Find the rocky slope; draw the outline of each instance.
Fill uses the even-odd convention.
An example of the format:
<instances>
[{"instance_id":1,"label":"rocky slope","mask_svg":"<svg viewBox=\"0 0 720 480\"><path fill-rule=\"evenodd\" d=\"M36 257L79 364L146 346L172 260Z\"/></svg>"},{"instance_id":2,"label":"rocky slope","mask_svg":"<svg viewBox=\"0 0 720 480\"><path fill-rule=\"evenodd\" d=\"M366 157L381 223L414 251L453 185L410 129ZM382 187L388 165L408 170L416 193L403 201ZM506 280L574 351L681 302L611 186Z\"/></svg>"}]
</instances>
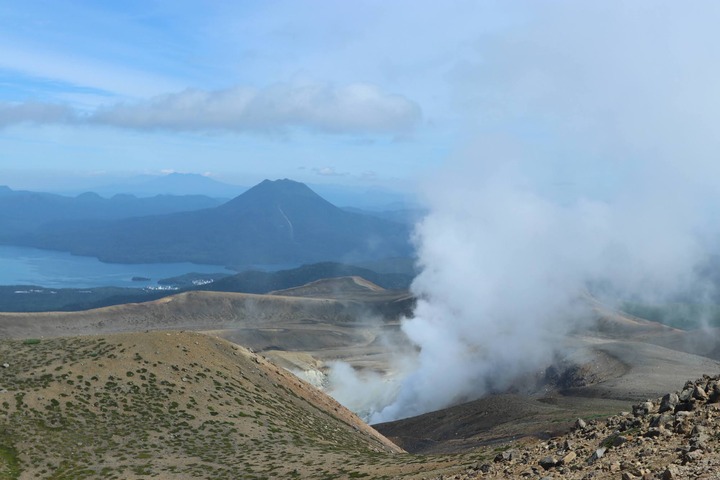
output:
<instances>
[{"instance_id":1,"label":"rocky slope","mask_svg":"<svg viewBox=\"0 0 720 480\"><path fill-rule=\"evenodd\" d=\"M586 420L578 419L572 432L546 441L527 442L523 444L508 444L501 448L492 460L478 464L462 473L437 477L444 479L508 478L619 479L625 480L640 479L720 479L720 375L689 381L678 391L669 393L660 398L634 404L631 410L603 419Z\"/></svg>"}]
</instances>

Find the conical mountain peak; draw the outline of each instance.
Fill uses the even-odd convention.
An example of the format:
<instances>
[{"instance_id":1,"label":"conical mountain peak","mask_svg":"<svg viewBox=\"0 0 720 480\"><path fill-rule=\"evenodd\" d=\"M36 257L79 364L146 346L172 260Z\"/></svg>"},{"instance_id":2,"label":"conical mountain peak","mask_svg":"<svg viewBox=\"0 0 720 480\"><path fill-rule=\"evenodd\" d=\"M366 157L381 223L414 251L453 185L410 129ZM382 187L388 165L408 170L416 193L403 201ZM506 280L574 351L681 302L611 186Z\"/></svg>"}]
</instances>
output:
<instances>
[{"instance_id":1,"label":"conical mountain peak","mask_svg":"<svg viewBox=\"0 0 720 480\"><path fill-rule=\"evenodd\" d=\"M249 190L235 198L224 205L227 209L244 208L249 206L272 205L300 202L305 206L312 204L326 208L330 207L335 208L332 204L321 197L306 185L302 183L287 179L280 179L278 180L265 180L251 188Z\"/></svg>"}]
</instances>

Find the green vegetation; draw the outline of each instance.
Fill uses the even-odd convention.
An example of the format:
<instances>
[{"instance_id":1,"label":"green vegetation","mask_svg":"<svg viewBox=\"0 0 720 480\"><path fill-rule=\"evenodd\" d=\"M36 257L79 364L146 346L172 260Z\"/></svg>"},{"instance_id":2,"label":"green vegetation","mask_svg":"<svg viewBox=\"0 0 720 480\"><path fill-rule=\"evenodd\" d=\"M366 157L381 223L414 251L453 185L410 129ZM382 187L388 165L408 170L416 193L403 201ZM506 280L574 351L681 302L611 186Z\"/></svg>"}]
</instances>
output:
<instances>
[{"instance_id":1,"label":"green vegetation","mask_svg":"<svg viewBox=\"0 0 720 480\"><path fill-rule=\"evenodd\" d=\"M0 286L0 311L13 312L71 311L86 310L111 305L155 300L178 292L174 291L150 291L138 288L107 287L87 289L56 289L46 288L39 286L16 285L12 286Z\"/></svg>"},{"instance_id":2,"label":"green vegetation","mask_svg":"<svg viewBox=\"0 0 720 480\"><path fill-rule=\"evenodd\" d=\"M413 456L388 453L380 444L338 419L338 411L305 401L296 378L246 353L237 352L227 344L195 334L170 335L165 332L101 337L53 338L38 343L19 340L0 340L0 356L14 358L11 366L0 373L0 479L30 478L121 479L130 476L171 477L176 476L219 479L250 478L377 478L377 468L389 469L390 477L427 471L428 466ZM470 457L452 457L443 461L445 467L461 464Z\"/></svg>"},{"instance_id":3,"label":"green vegetation","mask_svg":"<svg viewBox=\"0 0 720 480\"><path fill-rule=\"evenodd\" d=\"M18 479L20 474L19 464L16 451L14 447L4 445L0 443L0 480L11 479ZM1 434L0 438L2 438Z\"/></svg>"}]
</instances>

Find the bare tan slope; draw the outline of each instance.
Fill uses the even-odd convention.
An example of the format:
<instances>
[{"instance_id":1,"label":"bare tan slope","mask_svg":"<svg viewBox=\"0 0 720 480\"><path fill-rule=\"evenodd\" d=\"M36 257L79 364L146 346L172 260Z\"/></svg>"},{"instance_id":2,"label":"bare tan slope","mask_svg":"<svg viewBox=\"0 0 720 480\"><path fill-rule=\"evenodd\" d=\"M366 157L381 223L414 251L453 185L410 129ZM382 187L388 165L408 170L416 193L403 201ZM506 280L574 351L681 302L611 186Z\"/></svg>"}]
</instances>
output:
<instances>
[{"instance_id":1,"label":"bare tan slope","mask_svg":"<svg viewBox=\"0 0 720 480\"><path fill-rule=\"evenodd\" d=\"M167 329L213 330L253 326L274 325L283 321L306 318L331 323L341 323L354 320L363 310L362 305L325 299L305 298L218 292L188 292L150 302L120 305L79 312L14 313L0 312L0 336L15 338L92 334L98 332L125 332Z\"/></svg>"},{"instance_id":2,"label":"bare tan slope","mask_svg":"<svg viewBox=\"0 0 720 480\"><path fill-rule=\"evenodd\" d=\"M135 332L175 329L180 330L209 331L259 352L308 352L319 360L342 359L367 363L369 359L375 367L388 352L375 342L382 332L399 332L398 314L408 308L407 293L363 288L371 293L372 301L367 301L368 295L357 298L335 299L215 292L189 292L150 302L120 305L79 312L14 313L0 313L0 338L46 338L60 336L102 333ZM366 281L360 279L351 281L355 285L364 285ZM277 353L273 358L281 360Z\"/></svg>"},{"instance_id":3,"label":"bare tan slope","mask_svg":"<svg viewBox=\"0 0 720 480\"><path fill-rule=\"evenodd\" d=\"M312 297L319 298L346 298L351 296L355 298L359 295L386 294L387 290L369 281L357 276L331 278L318 280L298 287L275 291L269 293L274 295Z\"/></svg>"}]
</instances>

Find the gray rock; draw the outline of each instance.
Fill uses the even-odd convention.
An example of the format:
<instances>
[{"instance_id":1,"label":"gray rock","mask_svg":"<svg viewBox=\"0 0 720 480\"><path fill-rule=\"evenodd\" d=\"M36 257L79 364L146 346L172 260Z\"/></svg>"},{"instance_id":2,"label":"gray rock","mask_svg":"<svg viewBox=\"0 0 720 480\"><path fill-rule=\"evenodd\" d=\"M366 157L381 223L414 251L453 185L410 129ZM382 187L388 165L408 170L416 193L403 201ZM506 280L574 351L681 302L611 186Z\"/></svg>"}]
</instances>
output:
<instances>
[{"instance_id":1,"label":"gray rock","mask_svg":"<svg viewBox=\"0 0 720 480\"><path fill-rule=\"evenodd\" d=\"M495 463L496 462L506 462L511 461L517 458L518 454L517 450L513 449L512 449L501 452L494 458Z\"/></svg>"},{"instance_id":2,"label":"gray rock","mask_svg":"<svg viewBox=\"0 0 720 480\"><path fill-rule=\"evenodd\" d=\"M690 446L689 450L692 451L699 450L708 451L708 446L709 436L705 433L700 433L693 436L690 440L689 446Z\"/></svg>"},{"instance_id":3,"label":"gray rock","mask_svg":"<svg viewBox=\"0 0 720 480\"><path fill-rule=\"evenodd\" d=\"M690 421L685 420L681 419L676 421L673 429L675 433L681 434L683 435L690 434L692 430L693 426Z\"/></svg>"},{"instance_id":4,"label":"gray rock","mask_svg":"<svg viewBox=\"0 0 720 480\"><path fill-rule=\"evenodd\" d=\"M662 398L659 410L659 413L663 413L668 411L672 411L679 402L680 401L678 395L674 393L669 393L662 397Z\"/></svg>"},{"instance_id":5,"label":"gray rock","mask_svg":"<svg viewBox=\"0 0 720 480\"><path fill-rule=\"evenodd\" d=\"M588 460L588 463L592 464L593 463L604 456L606 449L605 447L601 447L595 450L595 451Z\"/></svg>"},{"instance_id":6,"label":"gray rock","mask_svg":"<svg viewBox=\"0 0 720 480\"><path fill-rule=\"evenodd\" d=\"M633 413L636 417L639 416L644 416L650 413L654 409L654 405L651 401L647 401L633 406Z\"/></svg>"},{"instance_id":7,"label":"gray rock","mask_svg":"<svg viewBox=\"0 0 720 480\"><path fill-rule=\"evenodd\" d=\"M717 382L713 382L712 384L712 388L708 388L709 395L708 402L713 403L715 403L720 402L720 386Z\"/></svg>"},{"instance_id":8,"label":"gray rock","mask_svg":"<svg viewBox=\"0 0 720 480\"><path fill-rule=\"evenodd\" d=\"M680 402L686 402L692 398L692 395L694 391L694 385L693 387L691 383L691 386L686 386L678 396Z\"/></svg>"},{"instance_id":9,"label":"gray rock","mask_svg":"<svg viewBox=\"0 0 720 480\"><path fill-rule=\"evenodd\" d=\"M683 455L683 461L686 462L695 462L699 460L703 457L703 451L699 449L692 451L688 452Z\"/></svg>"},{"instance_id":10,"label":"gray rock","mask_svg":"<svg viewBox=\"0 0 720 480\"><path fill-rule=\"evenodd\" d=\"M617 431L612 434L604 439L600 444L601 447L610 448L619 446L628 441L627 437L622 435Z\"/></svg>"},{"instance_id":11,"label":"gray rock","mask_svg":"<svg viewBox=\"0 0 720 480\"><path fill-rule=\"evenodd\" d=\"M694 410L696 405L696 401L692 398L691 397L688 401L682 402L682 401L677 405L676 406L674 410L675 413L682 411L690 411Z\"/></svg>"},{"instance_id":12,"label":"gray rock","mask_svg":"<svg viewBox=\"0 0 720 480\"><path fill-rule=\"evenodd\" d=\"M669 465L663 473L661 478L663 479L661 480L676 480L680 479L679 472L677 467L673 465Z\"/></svg>"},{"instance_id":13,"label":"gray rock","mask_svg":"<svg viewBox=\"0 0 720 480\"><path fill-rule=\"evenodd\" d=\"M708 399L708 396L704 389L699 385L696 385L693 392L693 397L698 400L705 401Z\"/></svg>"},{"instance_id":14,"label":"gray rock","mask_svg":"<svg viewBox=\"0 0 720 480\"><path fill-rule=\"evenodd\" d=\"M557 466L558 465L558 461L555 457L551 456L546 456L541 459L538 463L544 470L548 470Z\"/></svg>"},{"instance_id":15,"label":"gray rock","mask_svg":"<svg viewBox=\"0 0 720 480\"><path fill-rule=\"evenodd\" d=\"M659 414L652 417L650 424L651 427L658 427L667 425L673 423L674 419L673 415L667 414Z\"/></svg>"}]
</instances>

